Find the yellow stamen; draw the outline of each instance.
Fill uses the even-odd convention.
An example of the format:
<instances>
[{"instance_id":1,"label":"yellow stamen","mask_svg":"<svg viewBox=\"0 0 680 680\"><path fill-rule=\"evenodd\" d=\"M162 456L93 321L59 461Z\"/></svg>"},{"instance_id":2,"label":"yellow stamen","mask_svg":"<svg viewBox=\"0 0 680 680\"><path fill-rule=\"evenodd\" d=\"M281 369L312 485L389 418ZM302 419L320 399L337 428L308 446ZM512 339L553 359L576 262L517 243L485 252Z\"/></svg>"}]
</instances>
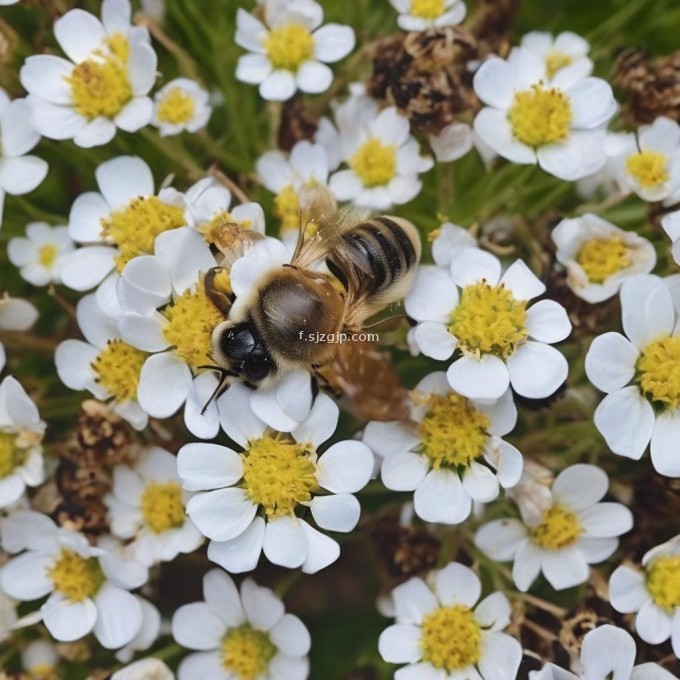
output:
<instances>
[{"instance_id":1,"label":"yellow stamen","mask_svg":"<svg viewBox=\"0 0 680 680\"><path fill-rule=\"evenodd\" d=\"M397 164L396 148L392 145L387 145L375 138L371 138L362 144L347 163L357 174L365 186L369 187L383 186L389 183L395 175Z\"/></svg>"},{"instance_id":2,"label":"yellow stamen","mask_svg":"<svg viewBox=\"0 0 680 680\"><path fill-rule=\"evenodd\" d=\"M300 228L300 208L298 196L294 188L289 185L284 188L274 197L274 213L281 221L280 231L281 235Z\"/></svg>"},{"instance_id":3,"label":"yellow stamen","mask_svg":"<svg viewBox=\"0 0 680 680\"><path fill-rule=\"evenodd\" d=\"M548 54L546 61L547 78L552 79L559 70L573 63L572 57L562 52L553 51Z\"/></svg>"},{"instance_id":4,"label":"yellow stamen","mask_svg":"<svg viewBox=\"0 0 680 680\"><path fill-rule=\"evenodd\" d=\"M516 93L514 103L508 114L514 136L521 142L532 147L537 147L565 140L569 135L570 125L573 117L569 98L561 90L554 88L546 89L541 83L528 90L521 91Z\"/></svg>"},{"instance_id":5,"label":"yellow stamen","mask_svg":"<svg viewBox=\"0 0 680 680\"><path fill-rule=\"evenodd\" d=\"M665 154L651 150L646 150L628 156L626 160L626 168L629 174L632 175L643 188L652 188L660 186L669 180L668 163L668 158Z\"/></svg>"},{"instance_id":6,"label":"yellow stamen","mask_svg":"<svg viewBox=\"0 0 680 680\"><path fill-rule=\"evenodd\" d=\"M643 393L653 401L658 402L667 408L677 409L680 405L680 336L674 337L664 337L652 342L643 349L636 364L638 382Z\"/></svg>"},{"instance_id":7,"label":"yellow stamen","mask_svg":"<svg viewBox=\"0 0 680 680\"><path fill-rule=\"evenodd\" d=\"M529 531L529 538L536 545L547 550L558 550L566 548L574 544L584 531L575 513L561 506L556 504L544 512L541 522Z\"/></svg>"},{"instance_id":8,"label":"yellow stamen","mask_svg":"<svg viewBox=\"0 0 680 680\"><path fill-rule=\"evenodd\" d=\"M429 20L434 20L441 16L444 12L445 7L444 0L412 0L410 14L417 17Z\"/></svg>"},{"instance_id":9,"label":"yellow stamen","mask_svg":"<svg viewBox=\"0 0 680 680\"><path fill-rule=\"evenodd\" d=\"M123 403L136 398L141 369L148 355L119 339L111 339L100 352L92 363L92 368L96 375L95 381L106 389L117 403Z\"/></svg>"},{"instance_id":10,"label":"yellow stamen","mask_svg":"<svg viewBox=\"0 0 680 680\"><path fill-rule=\"evenodd\" d=\"M17 444L17 435L6 432L0 432L0 479L8 476L14 472L17 468L24 464L28 452Z\"/></svg>"},{"instance_id":11,"label":"yellow stamen","mask_svg":"<svg viewBox=\"0 0 680 680\"><path fill-rule=\"evenodd\" d=\"M668 612L672 612L680 606L680 555L673 556L662 556L655 559L647 566L646 586L654 601L657 605Z\"/></svg>"},{"instance_id":12,"label":"yellow stamen","mask_svg":"<svg viewBox=\"0 0 680 680\"><path fill-rule=\"evenodd\" d=\"M182 499L182 488L176 483L171 481L166 483L152 482L147 484L142 494L141 501L141 509L144 521L152 532L158 534L173 528L181 527L184 523L185 517L185 511Z\"/></svg>"},{"instance_id":13,"label":"yellow stamen","mask_svg":"<svg viewBox=\"0 0 680 680\"><path fill-rule=\"evenodd\" d=\"M422 635L420 644L423 652L423 660L432 664L435 668L442 669L450 673L466 668L479 662L482 650L482 632L480 626L475 620L472 610L463 604L440 608L425 616L422 622Z\"/></svg>"},{"instance_id":14,"label":"yellow stamen","mask_svg":"<svg viewBox=\"0 0 680 680\"><path fill-rule=\"evenodd\" d=\"M38 251L38 260L41 265L46 268L52 267L57 257L59 250L58 245L48 243L41 246Z\"/></svg>"},{"instance_id":15,"label":"yellow stamen","mask_svg":"<svg viewBox=\"0 0 680 680\"><path fill-rule=\"evenodd\" d=\"M220 647L221 664L223 669L234 675L237 680L256 680L266 675L269 668L269 664L276 652L276 648L266 633L253 629L248 623L239 627L230 629L222 641Z\"/></svg>"},{"instance_id":16,"label":"yellow stamen","mask_svg":"<svg viewBox=\"0 0 680 680\"><path fill-rule=\"evenodd\" d=\"M292 23L271 29L265 41L265 49L267 56L275 69L283 69L295 72L301 64L311 58L314 52L314 39L311 33L307 28L299 24Z\"/></svg>"},{"instance_id":17,"label":"yellow stamen","mask_svg":"<svg viewBox=\"0 0 680 680\"><path fill-rule=\"evenodd\" d=\"M611 276L631 265L630 250L621 238L614 237L607 239L593 239L584 243L575 258L586 274L590 283L601 283Z\"/></svg>"},{"instance_id":18,"label":"yellow stamen","mask_svg":"<svg viewBox=\"0 0 680 680\"><path fill-rule=\"evenodd\" d=\"M502 285L491 286L485 282L467 285L462 292L459 304L453 312L448 331L457 338L461 348L474 354L489 353L505 358L513 354L518 344L527 337L526 322L526 302L515 299L509 290Z\"/></svg>"},{"instance_id":19,"label":"yellow stamen","mask_svg":"<svg viewBox=\"0 0 680 680\"><path fill-rule=\"evenodd\" d=\"M175 125L188 123L193 117L195 113L195 102L193 98L182 89L178 87L173 87L169 91L157 106L156 114L159 121Z\"/></svg>"},{"instance_id":20,"label":"yellow stamen","mask_svg":"<svg viewBox=\"0 0 680 680\"><path fill-rule=\"evenodd\" d=\"M197 227L199 232L203 235L207 243L220 245L220 240L221 232L235 224L240 230L247 230L251 228L252 224L252 220L237 221L229 211L225 210L221 210L208 221L203 222ZM227 233L231 233L229 230Z\"/></svg>"},{"instance_id":21,"label":"yellow stamen","mask_svg":"<svg viewBox=\"0 0 680 680\"><path fill-rule=\"evenodd\" d=\"M56 561L48 570L48 576L52 580L55 591L61 593L73 602L79 602L86 598L94 596L98 591L105 579L97 558L85 558L70 550L62 549L59 557Z\"/></svg>"}]
</instances>

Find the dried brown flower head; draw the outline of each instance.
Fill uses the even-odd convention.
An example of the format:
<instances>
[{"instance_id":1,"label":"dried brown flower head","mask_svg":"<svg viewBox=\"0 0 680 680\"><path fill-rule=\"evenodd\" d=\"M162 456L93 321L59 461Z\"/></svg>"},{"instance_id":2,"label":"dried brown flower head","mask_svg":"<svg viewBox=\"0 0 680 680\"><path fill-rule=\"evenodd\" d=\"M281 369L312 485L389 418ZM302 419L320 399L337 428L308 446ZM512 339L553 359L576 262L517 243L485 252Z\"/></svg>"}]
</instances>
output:
<instances>
[{"instance_id":1,"label":"dried brown flower head","mask_svg":"<svg viewBox=\"0 0 680 680\"><path fill-rule=\"evenodd\" d=\"M423 527L400 525L395 521L382 521L371 531L371 540L374 546L376 553L389 574L394 577L409 577L430 570L436 565L441 547L441 542Z\"/></svg>"},{"instance_id":2,"label":"dried brown flower head","mask_svg":"<svg viewBox=\"0 0 680 680\"><path fill-rule=\"evenodd\" d=\"M284 103L281 112L281 116L277 136L278 147L284 151L290 151L297 142L303 140L311 140L314 136L318 127L318 117L311 112L304 104L300 96L298 94Z\"/></svg>"}]
</instances>

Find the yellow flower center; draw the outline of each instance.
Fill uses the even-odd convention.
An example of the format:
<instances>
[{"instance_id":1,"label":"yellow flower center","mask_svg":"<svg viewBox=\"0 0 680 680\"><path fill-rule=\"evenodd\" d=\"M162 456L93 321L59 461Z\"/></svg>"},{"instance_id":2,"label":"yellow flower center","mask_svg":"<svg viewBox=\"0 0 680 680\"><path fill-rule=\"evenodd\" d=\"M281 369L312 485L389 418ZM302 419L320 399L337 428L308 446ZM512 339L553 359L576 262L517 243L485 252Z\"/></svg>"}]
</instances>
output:
<instances>
[{"instance_id":1,"label":"yellow flower center","mask_svg":"<svg viewBox=\"0 0 680 680\"><path fill-rule=\"evenodd\" d=\"M188 123L193 118L195 111L195 103L192 97L179 87L173 87L165 96L157 106L157 117L159 121L175 125Z\"/></svg>"},{"instance_id":2,"label":"yellow flower center","mask_svg":"<svg viewBox=\"0 0 680 680\"><path fill-rule=\"evenodd\" d=\"M432 396L429 401L429 408L419 425L419 432L424 452L436 470L443 465L450 466L468 466L483 454L488 437L487 430L490 423L488 417L476 409L468 399L456 394L449 394L438 396Z\"/></svg>"},{"instance_id":3,"label":"yellow flower center","mask_svg":"<svg viewBox=\"0 0 680 680\"><path fill-rule=\"evenodd\" d=\"M213 304L207 296L201 281L195 292L187 291L177 298L164 310L163 314L168 321L163 330L164 336L173 348L175 353L195 371L202 365L211 363L209 357L212 347L212 333L215 327L224 319L222 314Z\"/></svg>"},{"instance_id":4,"label":"yellow flower center","mask_svg":"<svg viewBox=\"0 0 680 680\"><path fill-rule=\"evenodd\" d=\"M276 648L266 633L253 629L248 623L236 628L230 629L222 640L220 647L221 664L223 669L234 675L237 680L255 680L266 675L271 660L276 652Z\"/></svg>"},{"instance_id":5,"label":"yellow flower center","mask_svg":"<svg viewBox=\"0 0 680 680\"><path fill-rule=\"evenodd\" d=\"M70 87L74 110L89 121L101 116L109 118L115 117L133 97L128 75L129 42L124 34L115 34L108 39L103 47L93 52L91 57L76 65L66 80Z\"/></svg>"},{"instance_id":6,"label":"yellow flower center","mask_svg":"<svg viewBox=\"0 0 680 680\"><path fill-rule=\"evenodd\" d=\"M546 69L548 78L552 79L559 70L571 64L573 61L572 57L564 53L557 51L551 51L546 58Z\"/></svg>"},{"instance_id":7,"label":"yellow flower center","mask_svg":"<svg viewBox=\"0 0 680 680\"><path fill-rule=\"evenodd\" d=\"M96 376L95 381L106 389L117 403L124 403L130 400L136 399L137 390L141 369L148 355L142 351L131 346L119 339L111 339L100 352L92 363L92 368Z\"/></svg>"},{"instance_id":8,"label":"yellow flower center","mask_svg":"<svg viewBox=\"0 0 680 680\"><path fill-rule=\"evenodd\" d=\"M122 271L127 263L135 257L153 253L155 239L159 234L185 225L184 211L181 207L170 205L163 202L156 196L134 198L125 208L113 212L107 217L101 220L102 236L110 239L118 246L119 254L115 259L118 270Z\"/></svg>"},{"instance_id":9,"label":"yellow flower center","mask_svg":"<svg viewBox=\"0 0 680 680\"><path fill-rule=\"evenodd\" d=\"M473 613L469 607L462 605L454 605L447 607L440 608L425 616L422 622L422 635L420 643L423 653L423 660L429 662L436 668L445 670L449 673L466 668L471 665L476 664L480 660L482 648L482 632L479 624L475 621Z\"/></svg>"},{"instance_id":10,"label":"yellow flower center","mask_svg":"<svg viewBox=\"0 0 680 680\"><path fill-rule=\"evenodd\" d=\"M287 232L299 229L300 225L300 210L299 201L297 193L293 187L289 185L274 197L274 213L281 221L280 233L283 234Z\"/></svg>"},{"instance_id":11,"label":"yellow flower center","mask_svg":"<svg viewBox=\"0 0 680 680\"><path fill-rule=\"evenodd\" d=\"M16 468L21 466L25 462L27 455L27 451L17 445L17 438L14 433L0 432L0 479L8 476L14 472Z\"/></svg>"},{"instance_id":12,"label":"yellow flower center","mask_svg":"<svg viewBox=\"0 0 680 680\"><path fill-rule=\"evenodd\" d=\"M313 56L314 48L314 39L310 31L301 24L292 23L271 29L265 41L265 49L267 56L275 69L283 69L295 72L301 64Z\"/></svg>"},{"instance_id":13,"label":"yellow flower center","mask_svg":"<svg viewBox=\"0 0 680 680\"><path fill-rule=\"evenodd\" d=\"M207 243L219 245L228 245L221 242L222 231L228 226L235 225L244 230L250 229L252 225L252 220L237 221L229 211L225 210L221 210L208 221L203 222L197 227L198 231L203 235Z\"/></svg>"},{"instance_id":14,"label":"yellow flower center","mask_svg":"<svg viewBox=\"0 0 680 680\"><path fill-rule=\"evenodd\" d=\"M372 138L362 144L349 160L349 164L359 177L365 186L370 187L382 186L388 184L395 175L397 163L396 148L392 145L385 145L379 139Z\"/></svg>"},{"instance_id":15,"label":"yellow flower center","mask_svg":"<svg viewBox=\"0 0 680 680\"><path fill-rule=\"evenodd\" d=\"M540 523L529 531L529 538L536 545L547 550L559 550L570 546L575 543L583 532L583 528L575 514L569 510L559 505L554 505L545 511Z\"/></svg>"},{"instance_id":16,"label":"yellow flower center","mask_svg":"<svg viewBox=\"0 0 680 680\"><path fill-rule=\"evenodd\" d=\"M593 239L584 243L578 253L576 260L586 274L590 283L601 283L611 276L630 266L631 262L629 249L621 238L614 237L607 239Z\"/></svg>"},{"instance_id":17,"label":"yellow flower center","mask_svg":"<svg viewBox=\"0 0 680 680\"><path fill-rule=\"evenodd\" d=\"M509 290L502 285L492 286L483 281L465 287L462 292L459 304L453 312L448 331L457 338L461 348L475 354L490 353L506 358L513 354L518 344L527 337L526 322L526 302L515 299Z\"/></svg>"},{"instance_id":18,"label":"yellow flower center","mask_svg":"<svg viewBox=\"0 0 680 680\"><path fill-rule=\"evenodd\" d=\"M429 20L433 20L439 17L443 14L445 8L444 4L444 0L412 0L410 13L414 16Z\"/></svg>"},{"instance_id":19,"label":"yellow flower center","mask_svg":"<svg viewBox=\"0 0 680 680\"><path fill-rule=\"evenodd\" d=\"M38 252L38 260L41 265L46 268L52 267L57 257L59 250L57 245L48 243L41 246Z\"/></svg>"},{"instance_id":20,"label":"yellow flower center","mask_svg":"<svg viewBox=\"0 0 680 680\"><path fill-rule=\"evenodd\" d=\"M304 446L281 434L271 435L266 434L262 438L249 442L249 448L243 455L245 489L253 502L262 506L270 519L292 514L297 505L311 500L313 491L317 488L315 473L316 469L309 446Z\"/></svg>"},{"instance_id":21,"label":"yellow flower center","mask_svg":"<svg viewBox=\"0 0 680 680\"><path fill-rule=\"evenodd\" d=\"M152 482L147 484L141 498L141 509L144 521L152 532L158 534L173 528L181 527L184 523L185 515L181 487L173 481L164 483Z\"/></svg>"},{"instance_id":22,"label":"yellow flower center","mask_svg":"<svg viewBox=\"0 0 680 680\"><path fill-rule=\"evenodd\" d=\"M665 154L651 150L647 150L641 152L635 153L627 157L626 162L626 168L629 174L632 175L643 188L653 188L663 184L669 180L668 163L668 158Z\"/></svg>"},{"instance_id":23,"label":"yellow flower center","mask_svg":"<svg viewBox=\"0 0 680 680\"><path fill-rule=\"evenodd\" d=\"M532 147L537 147L565 140L569 134L570 124L572 120L572 112L569 99L565 93L555 88L546 89L541 83L528 90L521 91L516 93L514 103L508 114L514 136L521 142Z\"/></svg>"},{"instance_id":24,"label":"yellow flower center","mask_svg":"<svg viewBox=\"0 0 680 680\"><path fill-rule=\"evenodd\" d=\"M671 611L680 606L680 555L656 558L647 568L646 586L654 601L658 606L667 611Z\"/></svg>"},{"instance_id":25,"label":"yellow flower center","mask_svg":"<svg viewBox=\"0 0 680 680\"><path fill-rule=\"evenodd\" d=\"M636 365L638 375L637 379L643 393L652 400L674 409L680 407L680 336L675 337L663 337L647 345L641 353Z\"/></svg>"},{"instance_id":26,"label":"yellow flower center","mask_svg":"<svg viewBox=\"0 0 680 680\"><path fill-rule=\"evenodd\" d=\"M55 591L61 593L73 602L81 601L86 598L94 596L98 591L105 579L97 558L85 558L70 550L62 549L57 560L48 570L48 576L52 580Z\"/></svg>"}]
</instances>

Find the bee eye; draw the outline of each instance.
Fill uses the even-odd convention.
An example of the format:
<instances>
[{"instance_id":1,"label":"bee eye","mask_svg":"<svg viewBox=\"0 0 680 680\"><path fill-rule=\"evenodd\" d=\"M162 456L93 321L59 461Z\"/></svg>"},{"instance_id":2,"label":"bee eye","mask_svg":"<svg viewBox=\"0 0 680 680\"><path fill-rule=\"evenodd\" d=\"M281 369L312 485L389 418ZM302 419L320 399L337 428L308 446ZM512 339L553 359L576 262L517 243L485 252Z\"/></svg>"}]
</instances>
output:
<instances>
[{"instance_id":1,"label":"bee eye","mask_svg":"<svg viewBox=\"0 0 680 680\"><path fill-rule=\"evenodd\" d=\"M263 356L251 357L244 362L244 370L248 378L255 380L260 380L267 376L270 370L270 363L268 355L261 355Z\"/></svg>"},{"instance_id":2,"label":"bee eye","mask_svg":"<svg viewBox=\"0 0 680 680\"><path fill-rule=\"evenodd\" d=\"M256 345L256 341L251 331L246 327L235 327L223 334L220 340L220 346L224 355L235 359L244 359L252 353Z\"/></svg>"}]
</instances>

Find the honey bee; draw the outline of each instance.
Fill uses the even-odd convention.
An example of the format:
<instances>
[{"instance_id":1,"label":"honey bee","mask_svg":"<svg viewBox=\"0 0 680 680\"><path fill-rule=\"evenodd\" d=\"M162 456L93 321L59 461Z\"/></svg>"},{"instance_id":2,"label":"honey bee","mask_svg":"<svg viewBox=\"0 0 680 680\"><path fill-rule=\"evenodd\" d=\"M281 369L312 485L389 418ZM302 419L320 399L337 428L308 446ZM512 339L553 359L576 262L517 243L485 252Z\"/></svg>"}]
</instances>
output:
<instances>
[{"instance_id":1,"label":"honey bee","mask_svg":"<svg viewBox=\"0 0 680 680\"><path fill-rule=\"evenodd\" d=\"M247 294L230 301L215 286L220 268L209 271L205 279L206 293L225 314L225 320L214 329L212 336L212 357L222 375L221 386L233 377L252 389L273 385L284 373L300 368L311 372L320 388L336 396L347 395L359 416L377 420L392 420L406 416L407 394L391 364L375 344L363 340L338 342L339 338L350 338L363 328L365 321L390 305L402 299L411 287L421 253L420 237L414 225L405 219L392 216L369 217L349 211L339 213L330 194L317 188L300 197L303 213L298 243L290 263L274 268L261 277ZM258 239L242 233L234 242L239 253ZM231 246L221 249L227 259L234 250Z\"/></svg>"}]
</instances>

